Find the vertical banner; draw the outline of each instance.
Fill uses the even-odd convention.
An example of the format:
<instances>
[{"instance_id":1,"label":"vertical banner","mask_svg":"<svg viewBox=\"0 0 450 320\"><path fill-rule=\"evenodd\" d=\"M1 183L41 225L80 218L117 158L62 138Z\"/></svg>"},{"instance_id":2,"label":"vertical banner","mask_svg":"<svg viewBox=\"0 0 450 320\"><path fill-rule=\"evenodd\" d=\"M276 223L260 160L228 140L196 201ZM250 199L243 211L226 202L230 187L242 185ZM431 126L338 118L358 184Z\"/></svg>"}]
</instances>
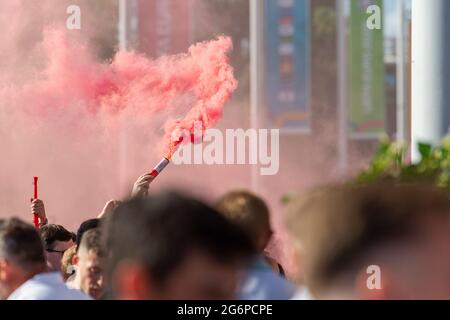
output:
<instances>
[{"instance_id":1,"label":"vertical banner","mask_svg":"<svg viewBox=\"0 0 450 320\"><path fill-rule=\"evenodd\" d=\"M383 35L383 28L370 30L367 24L371 14L367 12L368 8L373 5L378 6L381 21L383 10L383 0L351 0L350 25L350 33L349 37L350 47L349 68L350 66L350 102L350 108L349 113L350 119L350 134L352 139L376 139L386 132L385 82L384 50Z\"/></svg>"},{"instance_id":2,"label":"vertical banner","mask_svg":"<svg viewBox=\"0 0 450 320\"><path fill-rule=\"evenodd\" d=\"M187 50L192 41L192 16L194 0L139 0L139 24L138 28L139 38L139 51L146 53L153 57L157 57L168 54L176 54Z\"/></svg>"},{"instance_id":3,"label":"vertical banner","mask_svg":"<svg viewBox=\"0 0 450 320\"><path fill-rule=\"evenodd\" d=\"M283 132L309 132L311 125L310 96L310 0L265 0L266 37L265 78L265 96L269 119L271 127L278 128Z\"/></svg>"}]
</instances>

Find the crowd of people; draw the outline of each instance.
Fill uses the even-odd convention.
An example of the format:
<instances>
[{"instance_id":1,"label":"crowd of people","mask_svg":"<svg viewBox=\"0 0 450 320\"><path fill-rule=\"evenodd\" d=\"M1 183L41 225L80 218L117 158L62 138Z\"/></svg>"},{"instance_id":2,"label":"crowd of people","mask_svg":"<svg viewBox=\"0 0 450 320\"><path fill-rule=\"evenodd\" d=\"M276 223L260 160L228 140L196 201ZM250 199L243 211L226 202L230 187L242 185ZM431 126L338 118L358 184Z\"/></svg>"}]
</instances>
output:
<instances>
[{"instance_id":1,"label":"crowd of people","mask_svg":"<svg viewBox=\"0 0 450 320\"><path fill-rule=\"evenodd\" d=\"M322 299L450 299L450 200L448 191L420 183L400 184L391 183L359 185L350 184L322 187L303 194L290 203L284 214L285 228L295 252L295 273L287 273L283 266L265 251L273 233L269 209L264 200L251 192L240 190L230 192L211 204L177 192L149 193L152 177L147 174L140 177L135 184L130 199L123 202L109 201L96 218L81 222L76 234L47 220L44 202L38 199L32 201L30 213L39 215L39 228L16 218L0 219L0 299L19 300L94 300L106 299L132 300L299 300Z\"/></svg>"}]
</instances>

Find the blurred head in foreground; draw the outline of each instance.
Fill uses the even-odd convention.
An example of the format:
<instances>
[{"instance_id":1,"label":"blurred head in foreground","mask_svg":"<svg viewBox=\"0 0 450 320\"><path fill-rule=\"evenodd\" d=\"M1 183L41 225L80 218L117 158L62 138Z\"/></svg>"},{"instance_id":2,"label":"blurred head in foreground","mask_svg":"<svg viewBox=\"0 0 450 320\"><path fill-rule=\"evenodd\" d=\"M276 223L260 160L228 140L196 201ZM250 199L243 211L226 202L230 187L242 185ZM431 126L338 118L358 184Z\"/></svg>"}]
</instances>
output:
<instances>
[{"instance_id":1,"label":"blurred head in foreground","mask_svg":"<svg viewBox=\"0 0 450 320\"><path fill-rule=\"evenodd\" d=\"M0 219L0 299L5 299L20 286L37 274L41 273L46 271L46 261L42 242L36 229L32 226L18 219Z\"/></svg>"},{"instance_id":2,"label":"blurred head in foreground","mask_svg":"<svg viewBox=\"0 0 450 320\"><path fill-rule=\"evenodd\" d=\"M87 230L82 236L80 244L79 244L78 249L72 261L76 268L76 274L74 282L74 287L80 290L94 299L99 299L103 296L105 289L104 275L105 257L103 247L101 244L100 231L98 228Z\"/></svg>"},{"instance_id":3,"label":"blurred head in foreground","mask_svg":"<svg viewBox=\"0 0 450 320\"><path fill-rule=\"evenodd\" d=\"M112 215L107 218L103 227L105 234L105 244L108 249L108 279L110 279L112 299L185 299L190 300L233 299L242 267L252 252L252 246L244 233L210 207L194 199L173 193L165 193L144 199L134 199L120 206Z\"/></svg>"},{"instance_id":4,"label":"blurred head in foreground","mask_svg":"<svg viewBox=\"0 0 450 320\"><path fill-rule=\"evenodd\" d=\"M431 186L421 185L373 185L371 186L350 186L332 187L314 192L304 197L292 206L287 216L287 226L295 240L302 245L304 252L306 281L315 296L320 299L450 299L450 204L448 194Z\"/></svg>"}]
</instances>

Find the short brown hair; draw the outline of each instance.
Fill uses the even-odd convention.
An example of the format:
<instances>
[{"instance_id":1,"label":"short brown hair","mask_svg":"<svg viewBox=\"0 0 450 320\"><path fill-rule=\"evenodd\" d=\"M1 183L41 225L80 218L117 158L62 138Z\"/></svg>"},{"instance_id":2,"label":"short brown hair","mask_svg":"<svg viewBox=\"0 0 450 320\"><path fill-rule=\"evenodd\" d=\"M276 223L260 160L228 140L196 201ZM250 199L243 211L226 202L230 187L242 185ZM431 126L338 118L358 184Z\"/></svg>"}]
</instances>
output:
<instances>
[{"instance_id":1,"label":"short brown hair","mask_svg":"<svg viewBox=\"0 0 450 320\"><path fill-rule=\"evenodd\" d=\"M44 226L39 230L41 238L44 243L46 249L52 249L55 241L59 241L66 242L71 240L74 241L74 235L63 227L64 226L53 224L49 224Z\"/></svg>"},{"instance_id":2,"label":"short brown hair","mask_svg":"<svg viewBox=\"0 0 450 320\"><path fill-rule=\"evenodd\" d=\"M270 215L269 210L265 202L259 197L249 191L241 190L236 190L226 194L220 198L216 205L217 210L234 223L241 227L248 235L254 244L257 245L259 240L268 233L271 232L270 221Z\"/></svg>"},{"instance_id":3,"label":"short brown hair","mask_svg":"<svg viewBox=\"0 0 450 320\"><path fill-rule=\"evenodd\" d=\"M380 184L367 186L344 186L330 187L315 191L298 200L295 208L288 211L286 222L287 228L291 234L302 242L305 253L305 280L314 293L318 293L325 289L338 277L344 273L357 271L364 263L368 253L375 248L386 248L392 244L405 240L409 243L413 243L422 219L428 217L450 217L450 201L447 193L432 186L415 184L403 185L393 185Z\"/></svg>"},{"instance_id":4,"label":"short brown hair","mask_svg":"<svg viewBox=\"0 0 450 320\"><path fill-rule=\"evenodd\" d=\"M43 245L38 232L34 227L16 218L9 219L0 219L0 256L10 259L19 266L24 268L28 268L38 264L44 264L46 263Z\"/></svg>"},{"instance_id":5,"label":"short brown hair","mask_svg":"<svg viewBox=\"0 0 450 320\"><path fill-rule=\"evenodd\" d=\"M96 253L97 255L102 256L104 255L104 251L102 246L102 242L101 233L99 228L95 228L87 231L82 235L81 241L79 247L77 251L79 251L83 249L87 251L92 251Z\"/></svg>"}]
</instances>

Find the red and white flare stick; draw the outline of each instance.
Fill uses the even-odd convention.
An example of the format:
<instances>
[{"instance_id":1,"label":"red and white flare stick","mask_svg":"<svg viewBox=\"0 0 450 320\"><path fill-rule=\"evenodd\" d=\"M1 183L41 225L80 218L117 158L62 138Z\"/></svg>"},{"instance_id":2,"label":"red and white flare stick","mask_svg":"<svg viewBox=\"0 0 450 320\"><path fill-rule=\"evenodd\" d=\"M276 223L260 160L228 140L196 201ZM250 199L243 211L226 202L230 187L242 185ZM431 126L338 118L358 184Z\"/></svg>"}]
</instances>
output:
<instances>
[{"instance_id":1,"label":"red and white flare stick","mask_svg":"<svg viewBox=\"0 0 450 320\"><path fill-rule=\"evenodd\" d=\"M183 139L181 139L176 142L172 142L170 146L169 151L166 157L163 158L153 169L150 174L152 177L156 178L167 166L169 164L175 150L177 146L181 143Z\"/></svg>"},{"instance_id":2,"label":"red and white flare stick","mask_svg":"<svg viewBox=\"0 0 450 320\"><path fill-rule=\"evenodd\" d=\"M170 161L168 158L164 157L154 168L150 174L152 177L156 178L167 166L170 162Z\"/></svg>"}]
</instances>

